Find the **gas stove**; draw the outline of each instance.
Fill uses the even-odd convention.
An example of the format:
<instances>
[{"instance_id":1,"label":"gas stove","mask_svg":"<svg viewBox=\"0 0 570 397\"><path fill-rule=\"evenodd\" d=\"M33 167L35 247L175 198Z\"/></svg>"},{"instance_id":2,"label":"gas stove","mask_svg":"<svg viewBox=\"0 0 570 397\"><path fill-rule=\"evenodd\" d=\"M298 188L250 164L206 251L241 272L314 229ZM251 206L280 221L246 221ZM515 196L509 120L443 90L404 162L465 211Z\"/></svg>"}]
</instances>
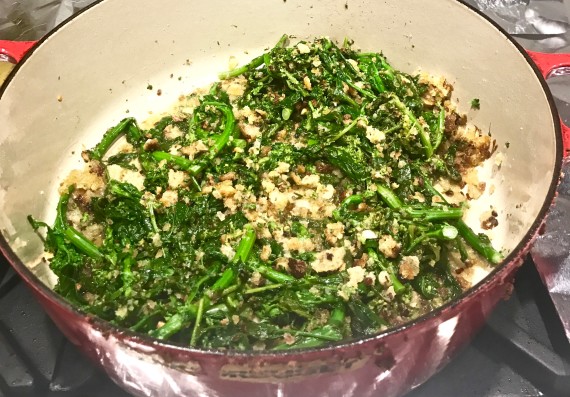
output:
<instances>
[{"instance_id":1,"label":"gas stove","mask_svg":"<svg viewBox=\"0 0 570 397\"><path fill-rule=\"evenodd\" d=\"M511 298L500 303L476 338L440 372L405 397L456 396L473 397L536 396L570 396L570 344L550 297L532 260L529 256L517 274ZM20 396L25 397L71 397L128 396L101 371L85 358L58 330L20 279L9 266L4 258L0 257L0 397ZM516 38L527 49L549 52L570 52L570 28L568 24L569 0L466 0L491 17ZM31 0L24 3L0 0L0 30L0 39L37 39L56 23L89 4L92 0L73 1ZM570 119L570 73L562 71L549 80L559 111L567 124ZM17 26L15 20L27 22L25 26ZM570 179L570 165L566 165L567 179Z\"/></svg>"}]
</instances>

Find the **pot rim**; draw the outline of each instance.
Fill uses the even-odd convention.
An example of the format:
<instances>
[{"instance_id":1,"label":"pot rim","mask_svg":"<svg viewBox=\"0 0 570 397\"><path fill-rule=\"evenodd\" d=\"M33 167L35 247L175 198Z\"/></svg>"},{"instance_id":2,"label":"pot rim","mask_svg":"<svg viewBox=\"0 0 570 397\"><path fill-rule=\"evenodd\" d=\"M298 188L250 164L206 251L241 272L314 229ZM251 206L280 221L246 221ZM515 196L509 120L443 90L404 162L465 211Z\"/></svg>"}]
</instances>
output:
<instances>
[{"instance_id":1,"label":"pot rim","mask_svg":"<svg viewBox=\"0 0 570 397\"><path fill-rule=\"evenodd\" d=\"M132 348L132 343L149 346L153 346L179 353L202 356L211 356L235 358L243 358L254 357L262 359L279 358L292 358L296 356L304 356L342 349L349 349L357 346L380 341L388 336L399 333L440 316L458 306L465 300L471 299L480 293L488 284L499 281L499 274L506 272L519 263L518 259L527 253L545 218L555 196L560 177L563 155L563 147L562 132L557 109L552 95L544 77L524 48L497 23L465 0L450 0L457 2L489 23L517 49L531 67L542 88L548 102L554 127L556 148L554 169L549 189L542 206L530 228L512 252L483 279L476 285L455 298L434 310L403 324L369 336L349 339L314 348L301 348L275 352L269 351L241 351L192 348L186 345L161 340L114 325L107 321L74 306L42 282L20 259L11 248L3 235L0 235L0 251L10 263L14 269L32 289L54 304L95 327L103 332L111 332L121 339L129 340ZM0 99L20 68L45 41L80 15L106 0L97 0L65 20L44 36L31 48L14 68L0 87Z\"/></svg>"}]
</instances>

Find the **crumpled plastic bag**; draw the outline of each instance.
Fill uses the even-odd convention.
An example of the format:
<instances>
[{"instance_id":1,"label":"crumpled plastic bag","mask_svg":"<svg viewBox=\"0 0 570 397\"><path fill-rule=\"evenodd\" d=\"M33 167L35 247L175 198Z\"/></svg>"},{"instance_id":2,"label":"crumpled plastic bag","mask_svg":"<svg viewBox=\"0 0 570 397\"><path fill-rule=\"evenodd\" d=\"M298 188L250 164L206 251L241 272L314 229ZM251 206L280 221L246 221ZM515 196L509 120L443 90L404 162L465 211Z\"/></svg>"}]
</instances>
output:
<instances>
[{"instance_id":1,"label":"crumpled plastic bag","mask_svg":"<svg viewBox=\"0 0 570 397\"><path fill-rule=\"evenodd\" d=\"M0 39L21 41L38 40L57 25L78 11L94 2L94 0L0 0Z\"/></svg>"},{"instance_id":2,"label":"crumpled plastic bag","mask_svg":"<svg viewBox=\"0 0 570 397\"><path fill-rule=\"evenodd\" d=\"M532 25L525 19L525 12L529 5L529 1L521 0L473 0L468 1L490 17L508 32L512 34L529 34L536 33L536 31Z\"/></svg>"},{"instance_id":3,"label":"crumpled plastic bag","mask_svg":"<svg viewBox=\"0 0 570 397\"><path fill-rule=\"evenodd\" d=\"M570 341L570 161L563 166L564 175L558 189L558 195L547 219L544 233L538 237L531 251L532 256L541 277L548 290L565 330L567 337Z\"/></svg>"},{"instance_id":4,"label":"crumpled plastic bag","mask_svg":"<svg viewBox=\"0 0 570 397\"><path fill-rule=\"evenodd\" d=\"M570 0L467 0L467 2L482 11L509 33L514 35L526 49L545 52L570 52L570 27L569 23L570 7Z\"/></svg>"},{"instance_id":5,"label":"crumpled plastic bag","mask_svg":"<svg viewBox=\"0 0 570 397\"><path fill-rule=\"evenodd\" d=\"M63 0L60 5L57 13L54 19L52 28L56 26L63 21L68 18L81 9L89 5L96 0Z\"/></svg>"}]
</instances>

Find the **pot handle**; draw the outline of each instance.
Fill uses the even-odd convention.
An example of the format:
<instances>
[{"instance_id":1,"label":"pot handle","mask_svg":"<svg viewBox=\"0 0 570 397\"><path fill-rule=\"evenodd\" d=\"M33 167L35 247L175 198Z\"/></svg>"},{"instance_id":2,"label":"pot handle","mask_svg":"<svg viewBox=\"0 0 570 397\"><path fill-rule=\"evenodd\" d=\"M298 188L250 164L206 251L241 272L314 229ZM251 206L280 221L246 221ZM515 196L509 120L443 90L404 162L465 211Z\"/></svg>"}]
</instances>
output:
<instances>
[{"instance_id":1,"label":"pot handle","mask_svg":"<svg viewBox=\"0 0 570 397\"><path fill-rule=\"evenodd\" d=\"M5 58L6 56L10 62L17 63L21 61L21 60L36 42L34 41L12 41L0 40L0 55L4 55Z\"/></svg>"},{"instance_id":2,"label":"pot handle","mask_svg":"<svg viewBox=\"0 0 570 397\"><path fill-rule=\"evenodd\" d=\"M570 54L544 53L527 50L528 54L534 62L546 80L552 73L555 70L562 67L570 67ZM566 126L560 119L563 141L564 155L566 158L570 158L570 127Z\"/></svg>"}]
</instances>

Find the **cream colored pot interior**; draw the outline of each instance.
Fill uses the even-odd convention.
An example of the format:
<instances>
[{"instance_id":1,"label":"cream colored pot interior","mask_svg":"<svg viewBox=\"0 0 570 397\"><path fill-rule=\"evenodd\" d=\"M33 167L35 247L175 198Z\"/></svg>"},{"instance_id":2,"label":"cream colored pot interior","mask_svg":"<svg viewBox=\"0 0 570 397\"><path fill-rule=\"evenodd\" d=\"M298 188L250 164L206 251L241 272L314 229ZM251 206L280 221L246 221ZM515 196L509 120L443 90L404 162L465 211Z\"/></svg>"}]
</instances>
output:
<instances>
[{"instance_id":1,"label":"cream colored pot interior","mask_svg":"<svg viewBox=\"0 0 570 397\"><path fill-rule=\"evenodd\" d=\"M217 73L226 69L231 54L243 63L274 44L284 32L304 39L324 35L339 40L349 37L363 50L382 50L395 67L411 72L421 68L432 73L445 75L454 86L460 109L485 131L489 130L497 141L499 158L495 157L482 172L488 191L471 209L469 224L478 227L480 213L493 206L499 214L499 226L491 232L496 244L510 253L526 234L540 211L552 181L556 161L555 132L551 110L539 80L519 50L484 19L460 3L452 0L426 3L418 0L369 1L361 0L310 1L302 0L273 1L105 0L80 15L46 39L22 65L5 88L0 101L0 230L12 248L27 265L35 264L42 251L42 243L25 220L28 214L51 221L59 183L69 168L81 167L80 150L93 145L104 131L127 115L141 120L166 109L182 94L216 80ZM480 99L481 110L469 110L469 102L475 97ZM47 280L45 265L34 268Z\"/></svg>"}]
</instances>

